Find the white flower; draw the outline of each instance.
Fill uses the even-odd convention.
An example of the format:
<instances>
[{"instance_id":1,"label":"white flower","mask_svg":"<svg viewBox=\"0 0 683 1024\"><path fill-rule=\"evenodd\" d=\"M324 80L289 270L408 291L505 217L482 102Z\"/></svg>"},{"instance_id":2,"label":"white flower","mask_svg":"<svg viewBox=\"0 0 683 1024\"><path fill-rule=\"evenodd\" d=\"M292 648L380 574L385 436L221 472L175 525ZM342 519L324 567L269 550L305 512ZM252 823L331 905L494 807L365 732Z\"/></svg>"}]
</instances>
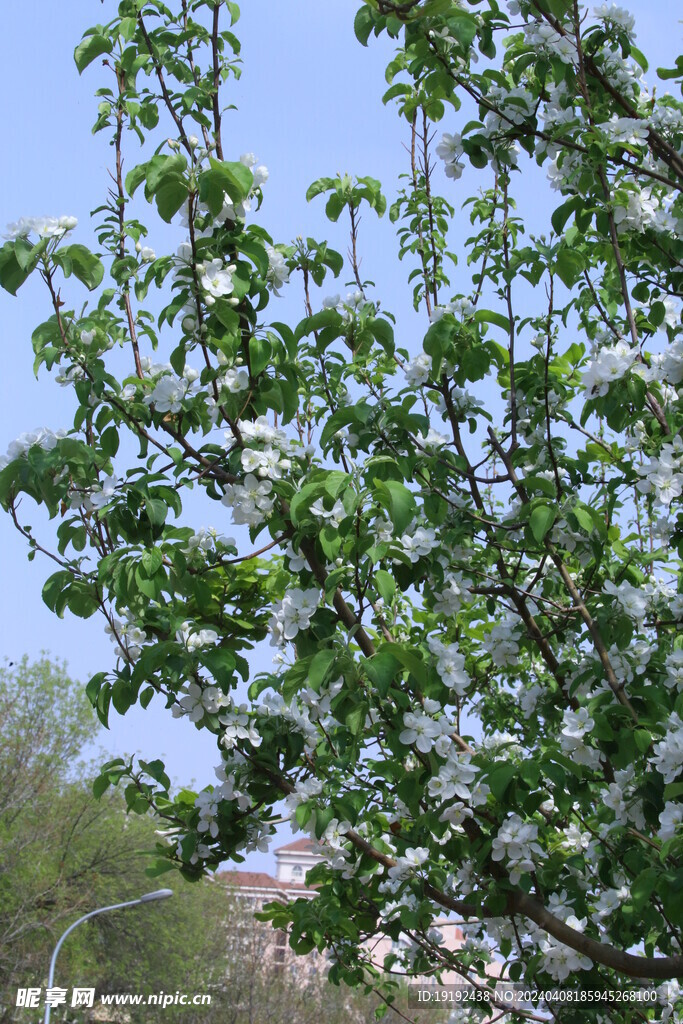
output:
<instances>
[{"instance_id":1,"label":"white flower","mask_svg":"<svg viewBox=\"0 0 683 1024\"><path fill-rule=\"evenodd\" d=\"M204 528L203 526L186 541L186 545L182 550L185 555L192 555L196 550L204 553L215 550L218 543L230 546L235 546L234 538L221 536L214 527Z\"/></svg>"},{"instance_id":2,"label":"white flower","mask_svg":"<svg viewBox=\"0 0 683 1024\"><path fill-rule=\"evenodd\" d=\"M602 798L602 803L614 812L616 823L625 824L627 819L626 812L626 807L620 786L615 782L610 783L606 791L603 791Z\"/></svg>"},{"instance_id":3,"label":"white flower","mask_svg":"<svg viewBox=\"0 0 683 1024\"><path fill-rule=\"evenodd\" d=\"M166 413L178 413L182 408L182 400L185 394L185 386L180 379L170 376L163 376L156 384L150 395L146 396L144 400L146 404L154 404L157 412Z\"/></svg>"},{"instance_id":4,"label":"white flower","mask_svg":"<svg viewBox=\"0 0 683 1024\"><path fill-rule=\"evenodd\" d=\"M565 710L563 717L563 727L560 734L560 745L563 751L569 755L575 762L596 768L599 764L599 752L592 748L588 747L585 741L585 735L594 729L594 722L585 706L580 708L575 712L569 709Z\"/></svg>"},{"instance_id":5,"label":"white flower","mask_svg":"<svg viewBox=\"0 0 683 1024\"><path fill-rule=\"evenodd\" d=\"M221 377L223 386L231 393L239 393L249 388L249 376L246 369L240 369L228 368Z\"/></svg>"},{"instance_id":6,"label":"white flower","mask_svg":"<svg viewBox=\"0 0 683 1024\"><path fill-rule=\"evenodd\" d=\"M676 780L683 767L683 723L677 713L672 713L670 718L666 737L654 746L655 757L651 760L652 765L662 776L666 783L670 783Z\"/></svg>"},{"instance_id":7,"label":"white flower","mask_svg":"<svg viewBox=\"0 0 683 1024\"><path fill-rule=\"evenodd\" d=\"M54 432L47 428L39 428L34 431L23 433L8 445L6 455L0 462L0 469L10 462L25 455L35 445L40 447L47 451L52 450L60 439L67 435L65 429Z\"/></svg>"},{"instance_id":8,"label":"white flower","mask_svg":"<svg viewBox=\"0 0 683 1024\"><path fill-rule=\"evenodd\" d=\"M564 845L574 853L581 853L589 847L591 838L590 833L582 831L579 825L571 822L564 831L565 839Z\"/></svg>"},{"instance_id":9,"label":"white flower","mask_svg":"<svg viewBox=\"0 0 683 1024\"><path fill-rule=\"evenodd\" d=\"M425 353L421 353L407 364L404 371L407 384L413 387L417 387L421 386L427 382L431 371L432 361L431 357Z\"/></svg>"},{"instance_id":10,"label":"white flower","mask_svg":"<svg viewBox=\"0 0 683 1024\"><path fill-rule=\"evenodd\" d=\"M393 536L393 524L387 519L383 517L375 520L372 529L377 542L383 542L387 543L391 541Z\"/></svg>"},{"instance_id":11,"label":"white flower","mask_svg":"<svg viewBox=\"0 0 683 1024\"><path fill-rule=\"evenodd\" d=\"M447 177L457 180L462 176L462 174L465 169L465 164L459 161L454 162L447 162L444 167L444 170Z\"/></svg>"},{"instance_id":12,"label":"white flower","mask_svg":"<svg viewBox=\"0 0 683 1024\"><path fill-rule=\"evenodd\" d=\"M621 606L627 616L640 623L644 620L652 595L652 588L634 586L624 580L618 586L608 579L603 586L604 592L613 596Z\"/></svg>"},{"instance_id":13,"label":"white flower","mask_svg":"<svg viewBox=\"0 0 683 1024\"><path fill-rule=\"evenodd\" d=\"M339 850L343 848L344 836L351 829L351 824L348 820L340 822L337 818L333 818L327 826L321 838L322 843L335 850Z\"/></svg>"},{"instance_id":14,"label":"white flower","mask_svg":"<svg viewBox=\"0 0 683 1024\"><path fill-rule=\"evenodd\" d=\"M102 508L111 501L115 494L119 482L117 476L106 476L99 487L91 491L87 503L89 507L98 510Z\"/></svg>"},{"instance_id":15,"label":"white flower","mask_svg":"<svg viewBox=\"0 0 683 1024\"><path fill-rule=\"evenodd\" d=\"M462 145L462 136L458 133L450 134L445 132L436 148L436 155L447 164L454 164L464 152Z\"/></svg>"},{"instance_id":16,"label":"white flower","mask_svg":"<svg viewBox=\"0 0 683 1024\"><path fill-rule=\"evenodd\" d=\"M435 599L433 605L433 609L435 613L441 613L448 617L455 616L460 609L466 590L461 577L455 574L446 574L444 581L444 586L442 590L433 592Z\"/></svg>"},{"instance_id":17,"label":"white flower","mask_svg":"<svg viewBox=\"0 0 683 1024\"><path fill-rule=\"evenodd\" d=\"M443 682L458 696L463 696L470 683L470 678L465 669L465 657L459 650L457 644L446 645L432 637L428 643L431 652L437 656L437 671Z\"/></svg>"},{"instance_id":18,"label":"white flower","mask_svg":"<svg viewBox=\"0 0 683 1024\"><path fill-rule=\"evenodd\" d=\"M401 538L400 542L404 550L414 564L420 557L428 555L433 549L439 545L435 530L431 528L417 527L411 535L405 535Z\"/></svg>"},{"instance_id":19,"label":"white flower","mask_svg":"<svg viewBox=\"0 0 683 1024\"><path fill-rule=\"evenodd\" d=\"M589 397L604 396L608 393L610 383L622 379L636 361L638 354L637 349L629 347L625 342L619 342L613 346L600 349L596 355L582 375L582 381Z\"/></svg>"},{"instance_id":20,"label":"white flower","mask_svg":"<svg viewBox=\"0 0 683 1024\"><path fill-rule=\"evenodd\" d=\"M609 138L613 142L623 144L638 144L647 141L648 133L648 126L646 122L635 118L619 117L615 114L608 122L597 125Z\"/></svg>"},{"instance_id":21,"label":"white flower","mask_svg":"<svg viewBox=\"0 0 683 1024\"><path fill-rule=\"evenodd\" d=\"M279 297L280 293L279 289L289 281L290 271L286 264L284 255L272 247L268 247L267 252L269 263L269 267L266 280L270 288L275 295Z\"/></svg>"},{"instance_id":22,"label":"white flower","mask_svg":"<svg viewBox=\"0 0 683 1024\"><path fill-rule=\"evenodd\" d=\"M272 491L272 484L270 480L260 480L252 473L246 475L243 484L228 484L224 486L224 495L221 499L222 503L233 509L233 520L236 525L242 524L252 526L260 525L272 510L274 503L274 498L270 496Z\"/></svg>"},{"instance_id":23,"label":"white flower","mask_svg":"<svg viewBox=\"0 0 683 1024\"><path fill-rule=\"evenodd\" d=\"M195 723L200 721L206 713L216 713L227 699L216 686L201 687L199 684L192 682L183 687L181 691L182 695L172 709L173 717L189 716L190 721Z\"/></svg>"},{"instance_id":24,"label":"white flower","mask_svg":"<svg viewBox=\"0 0 683 1024\"><path fill-rule=\"evenodd\" d=\"M664 684L670 689L676 688L679 692L683 691L683 649L677 647L666 657L665 664L668 673L664 679Z\"/></svg>"},{"instance_id":25,"label":"white flower","mask_svg":"<svg viewBox=\"0 0 683 1024\"><path fill-rule=\"evenodd\" d=\"M683 804L667 801L664 808L659 817L660 824L660 828L657 835L663 842L671 838L675 835L677 827L683 823Z\"/></svg>"},{"instance_id":26,"label":"white flower","mask_svg":"<svg viewBox=\"0 0 683 1024\"><path fill-rule=\"evenodd\" d=\"M302 555L300 551L294 549L292 542L290 541L285 549L284 553L288 560L290 570L296 574L306 567L307 563L306 558Z\"/></svg>"},{"instance_id":27,"label":"white flower","mask_svg":"<svg viewBox=\"0 0 683 1024\"><path fill-rule=\"evenodd\" d=\"M442 822L447 822L453 827L458 827L464 822L466 818L473 816L473 811L461 801L456 801L443 811L438 820Z\"/></svg>"},{"instance_id":28,"label":"white flower","mask_svg":"<svg viewBox=\"0 0 683 1024\"><path fill-rule=\"evenodd\" d=\"M291 469L291 460L283 457L279 451L270 444L266 444L262 450L256 450L248 448L243 449L241 455L242 468L248 473L257 473L261 478L281 479L285 471Z\"/></svg>"},{"instance_id":29,"label":"white flower","mask_svg":"<svg viewBox=\"0 0 683 1024\"><path fill-rule=\"evenodd\" d=\"M614 3L609 4L605 3L594 9L594 14L596 18L606 23L606 27L613 27L626 33L632 40L635 23L635 17L627 10L618 6Z\"/></svg>"},{"instance_id":30,"label":"white flower","mask_svg":"<svg viewBox=\"0 0 683 1024\"><path fill-rule=\"evenodd\" d=\"M518 814L513 813L503 823L492 843L491 857L495 861L507 860L511 882L516 885L522 874L533 870L534 864L532 857L534 853L541 855L543 851L536 841L538 833L538 826L530 823L524 823Z\"/></svg>"},{"instance_id":31,"label":"white flower","mask_svg":"<svg viewBox=\"0 0 683 1024\"><path fill-rule=\"evenodd\" d=\"M312 588L305 590L293 588L286 592L281 602L275 604L269 626L271 633L271 644L281 646L287 641L293 640L300 630L308 629L311 620L319 606L321 595L319 590Z\"/></svg>"},{"instance_id":32,"label":"white flower","mask_svg":"<svg viewBox=\"0 0 683 1024\"><path fill-rule=\"evenodd\" d=\"M208 629L195 630L194 623L187 621L182 624L180 629L176 631L176 640L181 644L191 653L205 646L217 643L219 639L217 631Z\"/></svg>"},{"instance_id":33,"label":"white flower","mask_svg":"<svg viewBox=\"0 0 683 1024\"><path fill-rule=\"evenodd\" d=\"M210 297L217 298L231 294L234 289L232 278L232 265L225 268L221 259L214 259L204 266L205 267L200 279L201 286Z\"/></svg>"},{"instance_id":34,"label":"white flower","mask_svg":"<svg viewBox=\"0 0 683 1024\"><path fill-rule=\"evenodd\" d=\"M391 879L399 879L418 870L429 858L429 850L426 848L411 848L406 850L405 855L397 857L395 866L389 869L388 874Z\"/></svg>"},{"instance_id":35,"label":"white flower","mask_svg":"<svg viewBox=\"0 0 683 1024\"><path fill-rule=\"evenodd\" d=\"M565 981L568 977L578 970L588 970L593 966L592 961L586 956L554 939L542 941L540 945L542 954L541 967L546 972L557 982ZM586 919L579 920L571 915L566 922L574 930L583 931L586 924Z\"/></svg>"},{"instance_id":36,"label":"white flower","mask_svg":"<svg viewBox=\"0 0 683 1024\"><path fill-rule=\"evenodd\" d=\"M227 711L219 716L219 720L224 729L220 742L227 750L232 750L240 740L245 740L255 747L261 746L262 738L258 732L256 726L247 713L247 704L242 704L236 709Z\"/></svg>"},{"instance_id":37,"label":"white flower","mask_svg":"<svg viewBox=\"0 0 683 1024\"><path fill-rule=\"evenodd\" d=\"M442 731L440 724L428 716L420 712L406 712L403 716L404 729L399 736L399 742L406 746L415 744L418 750L424 753L429 753L434 745L434 741L441 735Z\"/></svg>"},{"instance_id":38,"label":"white flower","mask_svg":"<svg viewBox=\"0 0 683 1024\"><path fill-rule=\"evenodd\" d=\"M6 237L13 239L26 236L33 232L41 238L63 237L77 226L77 218L70 216L54 217L44 216L42 217L23 217L18 221L7 225Z\"/></svg>"},{"instance_id":39,"label":"white flower","mask_svg":"<svg viewBox=\"0 0 683 1024\"><path fill-rule=\"evenodd\" d=\"M208 832L212 838L218 837L218 826L215 820L218 812L218 796L212 791L205 790L197 795L195 799L195 805L199 810L200 819L197 828L197 832Z\"/></svg>"},{"instance_id":40,"label":"white flower","mask_svg":"<svg viewBox=\"0 0 683 1024\"><path fill-rule=\"evenodd\" d=\"M501 668L515 665L519 654L519 646L514 636L515 629L517 624L512 615L508 614L504 620L495 624L482 641L482 645L488 652L495 666Z\"/></svg>"},{"instance_id":41,"label":"white flower","mask_svg":"<svg viewBox=\"0 0 683 1024\"><path fill-rule=\"evenodd\" d=\"M268 180L269 172L265 165L259 165L256 156L251 152L240 155L240 162L249 168L252 172L253 177L252 190L258 189Z\"/></svg>"},{"instance_id":42,"label":"white flower","mask_svg":"<svg viewBox=\"0 0 683 1024\"><path fill-rule=\"evenodd\" d=\"M329 520L330 524L337 528L347 516L343 503L340 499L336 500L331 510L324 509L323 498L316 500L310 507L311 513L317 517Z\"/></svg>"}]
</instances>

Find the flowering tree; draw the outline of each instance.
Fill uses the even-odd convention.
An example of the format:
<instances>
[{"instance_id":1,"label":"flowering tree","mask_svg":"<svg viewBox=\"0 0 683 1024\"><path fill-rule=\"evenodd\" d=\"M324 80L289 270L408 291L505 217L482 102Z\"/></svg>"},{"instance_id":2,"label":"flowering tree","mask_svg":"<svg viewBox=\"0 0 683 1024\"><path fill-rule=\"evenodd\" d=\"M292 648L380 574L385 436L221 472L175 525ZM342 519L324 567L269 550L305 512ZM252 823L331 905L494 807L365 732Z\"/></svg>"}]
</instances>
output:
<instances>
[{"instance_id":1,"label":"flowering tree","mask_svg":"<svg viewBox=\"0 0 683 1024\"><path fill-rule=\"evenodd\" d=\"M123 0L115 20L90 30L74 53L79 70L98 59L111 71L111 88L101 89L97 130L111 133L114 187L98 213L101 256L70 240L73 220L23 219L0 251L0 282L14 293L31 272L43 277L54 312L32 335L36 361L74 389L80 404L72 431L25 434L11 445L0 476L0 498L34 551L41 546L21 520L16 502L27 494L61 520L44 600L56 613L103 614L115 645L116 667L93 676L86 690L101 719L155 699L208 733L219 749L218 786L173 795L160 762L108 763L95 789L122 782L132 811L153 808L170 823L157 870L178 866L190 878L268 842L285 803L294 825L317 839L326 860L313 873L319 896L272 912L298 952L329 948L333 979L358 984L386 966L422 973L450 968L474 980L496 959L507 977L544 989L556 984L626 992L635 978L660 984L654 1004L567 1003L548 1011L562 1021L676 1020L683 914L683 649L677 638L683 596L676 582L681 533L675 510L683 488L681 270L683 104L647 88L631 15L612 4L589 13L572 0L483 0L367 0L355 18L359 41L387 32L398 47L386 75L408 138L406 171L391 209L416 306L429 318L418 353L395 346L393 321L360 273L358 218L367 207L381 216L388 205L378 180L345 175L316 180L307 197L325 196L327 216L351 229L348 259L314 238L278 245L256 219L268 173L253 157L224 149L219 88L238 72L237 5L226 0ZM512 196L519 174L535 175L544 168L559 199L546 234L525 239ZM468 271L454 271L448 232L466 163L480 169L478 194L469 200ZM144 244L149 229L137 213L142 192L154 215L179 226L176 255L160 255ZM444 950L430 922L449 911L465 920L466 944L456 955ZM411 936L411 946L375 966L364 940L378 933ZM270 312L282 288L302 288L306 316L291 326ZM200 491L216 530L181 525L189 488ZM267 637L276 649L275 671L250 679L248 652ZM122 150L129 129L157 148L124 176ZM352 292L321 298L317 289L346 266ZM68 278L99 294L91 306ZM683 78L683 58L660 78Z\"/></svg>"}]
</instances>

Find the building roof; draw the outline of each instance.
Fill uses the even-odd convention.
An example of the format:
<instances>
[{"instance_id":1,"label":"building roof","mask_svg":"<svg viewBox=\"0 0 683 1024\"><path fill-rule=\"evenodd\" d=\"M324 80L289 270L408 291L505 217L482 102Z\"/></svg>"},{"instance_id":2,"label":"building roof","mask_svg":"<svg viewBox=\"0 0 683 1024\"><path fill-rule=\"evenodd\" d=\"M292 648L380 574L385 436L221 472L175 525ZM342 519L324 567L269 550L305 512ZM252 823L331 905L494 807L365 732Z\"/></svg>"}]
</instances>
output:
<instances>
[{"instance_id":1,"label":"building roof","mask_svg":"<svg viewBox=\"0 0 683 1024\"><path fill-rule=\"evenodd\" d=\"M283 852L290 853L298 852L314 854L314 843L308 838L301 838L276 849L275 854L277 855Z\"/></svg>"},{"instance_id":2,"label":"building roof","mask_svg":"<svg viewBox=\"0 0 683 1024\"><path fill-rule=\"evenodd\" d=\"M232 870L219 873L217 877L222 883L241 887L251 887L281 889L285 888L282 884L265 872L247 871Z\"/></svg>"},{"instance_id":3,"label":"building roof","mask_svg":"<svg viewBox=\"0 0 683 1024\"><path fill-rule=\"evenodd\" d=\"M288 883L281 882L265 872L245 871L232 870L219 873L216 877L220 883L242 889L250 889L271 890L275 894L281 894L285 895L293 891L308 892L312 890L304 884L294 882Z\"/></svg>"}]
</instances>

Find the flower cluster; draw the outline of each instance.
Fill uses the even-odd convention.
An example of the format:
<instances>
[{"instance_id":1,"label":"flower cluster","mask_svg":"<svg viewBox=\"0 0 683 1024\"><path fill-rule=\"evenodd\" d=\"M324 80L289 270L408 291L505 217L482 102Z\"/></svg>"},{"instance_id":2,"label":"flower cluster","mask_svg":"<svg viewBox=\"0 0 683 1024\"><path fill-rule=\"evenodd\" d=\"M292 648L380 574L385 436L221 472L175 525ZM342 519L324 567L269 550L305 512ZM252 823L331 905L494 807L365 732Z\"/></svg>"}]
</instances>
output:
<instances>
[{"instance_id":1,"label":"flower cluster","mask_svg":"<svg viewBox=\"0 0 683 1024\"><path fill-rule=\"evenodd\" d=\"M429 638L428 645L431 653L435 655L437 660L437 671L444 684L456 695L462 697L466 692L470 684L470 678L465 668L465 657L460 651L457 644L445 644L436 638Z\"/></svg>"},{"instance_id":2,"label":"flower cluster","mask_svg":"<svg viewBox=\"0 0 683 1024\"><path fill-rule=\"evenodd\" d=\"M652 760L652 765L662 776L666 783L671 783L675 781L683 769L683 721L675 712L670 715L666 737L654 746L654 756Z\"/></svg>"},{"instance_id":3,"label":"flower cluster","mask_svg":"<svg viewBox=\"0 0 683 1024\"><path fill-rule=\"evenodd\" d=\"M41 217L22 217L17 221L7 225L5 237L12 239L29 236L27 235L34 233L40 238L59 238L64 237L76 227L78 222L76 217L70 216L62 216L58 218L47 216Z\"/></svg>"},{"instance_id":4,"label":"flower cluster","mask_svg":"<svg viewBox=\"0 0 683 1024\"><path fill-rule=\"evenodd\" d=\"M33 446L37 446L46 451L54 449L60 439L66 436L66 430L53 431L48 428L44 427L30 432L23 433L8 445L5 456L0 457L0 469L4 468L11 462L26 455Z\"/></svg>"},{"instance_id":5,"label":"flower cluster","mask_svg":"<svg viewBox=\"0 0 683 1024\"><path fill-rule=\"evenodd\" d=\"M290 271L286 263L284 255L276 250L274 247L268 247L267 252L269 263L269 267L267 275L267 283L274 295L280 297L280 289L289 281Z\"/></svg>"},{"instance_id":6,"label":"flower cluster","mask_svg":"<svg viewBox=\"0 0 683 1024\"><path fill-rule=\"evenodd\" d=\"M534 870L533 854L542 855L543 851L536 841L538 834L538 826L531 823L525 823L518 814L512 813L500 827L492 842L492 849L491 856L494 861L506 861L512 884L517 884L523 874Z\"/></svg>"},{"instance_id":7,"label":"flower cluster","mask_svg":"<svg viewBox=\"0 0 683 1024\"><path fill-rule=\"evenodd\" d=\"M191 682L184 685L179 692L178 698L172 709L173 717L177 718L187 716L191 722L196 723L200 722L206 713L211 714L217 714L222 706L229 700L216 686L202 686L195 682Z\"/></svg>"},{"instance_id":8,"label":"flower cluster","mask_svg":"<svg viewBox=\"0 0 683 1024\"><path fill-rule=\"evenodd\" d=\"M176 639L189 653L193 653L203 647L217 643L219 639L218 634L214 629L197 629L194 623L186 620L176 632Z\"/></svg>"},{"instance_id":9,"label":"flower cluster","mask_svg":"<svg viewBox=\"0 0 683 1024\"><path fill-rule=\"evenodd\" d=\"M111 638L115 645L114 651L117 656L128 662L135 662L140 656L144 642L149 639L146 632L140 628L134 617L125 609L121 613L126 615L125 622L112 616L105 627L105 631Z\"/></svg>"},{"instance_id":10,"label":"flower cluster","mask_svg":"<svg viewBox=\"0 0 683 1024\"><path fill-rule=\"evenodd\" d=\"M221 500L223 504L231 508L235 525L260 526L272 510L274 503L273 486L270 480L259 480L252 472L245 476L243 484L225 484L224 489L224 494Z\"/></svg>"},{"instance_id":11,"label":"flower cluster","mask_svg":"<svg viewBox=\"0 0 683 1024\"><path fill-rule=\"evenodd\" d=\"M560 735L560 748L577 763L596 768L600 762L600 756L597 750L588 746L585 741L585 737L593 730L595 724L588 711L585 707L581 707L576 711L565 709L563 716L563 725Z\"/></svg>"},{"instance_id":12,"label":"flower cluster","mask_svg":"<svg viewBox=\"0 0 683 1024\"><path fill-rule=\"evenodd\" d=\"M308 629L312 618L319 607L321 595L317 589L311 588L304 590L297 588L292 588L286 592L282 600L275 604L269 626L271 634L271 645L282 646L288 641L294 640L300 630Z\"/></svg>"},{"instance_id":13,"label":"flower cluster","mask_svg":"<svg viewBox=\"0 0 683 1024\"><path fill-rule=\"evenodd\" d=\"M582 379L584 386L589 397L604 396L608 393L609 385L623 378L633 366L638 357L638 351L621 340L614 345L600 348L596 353L583 374Z\"/></svg>"},{"instance_id":14,"label":"flower cluster","mask_svg":"<svg viewBox=\"0 0 683 1024\"><path fill-rule=\"evenodd\" d=\"M671 443L664 443L661 447L657 456L650 457L647 461L635 467L636 471L641 477L637 485L638 490L645 494L652 494L655 503L664 507L668 507L674 499L680 497L683 492L683 442L679 436Z\"/></svg>"}]
</instances>

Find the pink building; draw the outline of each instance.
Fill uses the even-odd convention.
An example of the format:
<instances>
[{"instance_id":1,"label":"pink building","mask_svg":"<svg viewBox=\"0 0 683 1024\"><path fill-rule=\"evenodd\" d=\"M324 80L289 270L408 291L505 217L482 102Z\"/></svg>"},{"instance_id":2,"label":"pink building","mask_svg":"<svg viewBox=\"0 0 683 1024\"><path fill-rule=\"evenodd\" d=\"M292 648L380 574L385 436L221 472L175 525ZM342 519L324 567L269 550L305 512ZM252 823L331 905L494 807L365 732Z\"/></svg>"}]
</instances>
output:
<instances>
[{"instance_id":1,"label":"pink building","mask_svg":"<svg viewBox=\"0 0 683 1024\"><path fill-rule=\"evenodd\" d=\"M306 886L306 873L323 858L314 851L314 844L307 838L301 838L275 850L276 864L275 877L263 872L236 870L223 872L218 877L218 881L233 888L240 896L252 901L257 908L266 903L279 899L283 902L298 898L314 898L316 889ZM462 931L454 921L445 918L434 921L434 926L443 934L443 947L451 952L460 948L464 940ZM389 936L379 936L366 943L374 963L381 966L389 953L396 952L402 942L394 943ZM286 957L287 943L285 933L277 932L275 939L275 963L283 963ZM443 977L443 984L458 984L463 980L454 972L447 972ZM429 983L429 978L415 977L410 980L415 983Z\"/></svg>"}]
</instances>

